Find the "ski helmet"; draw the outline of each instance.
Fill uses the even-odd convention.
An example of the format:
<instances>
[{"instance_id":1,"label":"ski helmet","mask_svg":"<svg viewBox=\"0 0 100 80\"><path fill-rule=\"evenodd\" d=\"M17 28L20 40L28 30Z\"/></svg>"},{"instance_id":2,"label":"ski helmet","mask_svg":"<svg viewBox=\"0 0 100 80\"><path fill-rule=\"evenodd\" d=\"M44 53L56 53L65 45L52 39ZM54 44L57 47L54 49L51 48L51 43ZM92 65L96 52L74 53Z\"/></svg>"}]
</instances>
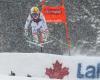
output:
<instances>
[{"instance_id":1,"label":"ski helmet","mask_svg":"<svg viewBox=\"0 0 100 80\"><path fill-rule=\"evenodd\" d=\"M37 7L32 7L31 9L31 13L39 13L39 8Z\"/></svg>"}]
</instances>

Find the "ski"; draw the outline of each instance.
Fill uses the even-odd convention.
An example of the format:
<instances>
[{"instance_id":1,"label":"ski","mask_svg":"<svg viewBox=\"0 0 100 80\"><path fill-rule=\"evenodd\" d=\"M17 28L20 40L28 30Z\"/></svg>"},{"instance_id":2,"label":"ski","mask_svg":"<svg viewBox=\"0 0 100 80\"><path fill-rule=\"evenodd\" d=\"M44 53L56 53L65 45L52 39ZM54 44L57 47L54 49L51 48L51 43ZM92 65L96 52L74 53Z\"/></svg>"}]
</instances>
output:
<instances>
[{"instance_id":1,"label":"ski","mask_svg":"<svg viewBox=\"0 0 100 80\"><path fill-rule=\"evenodd\" d=\"M43 45L53 42L53 40L42 43L37 43L30 41L27 40L27 42L36 46L43 47L45 46Z\"/></svg>"},{"instance_id":2,"label":"ski","mask_svg":"<svg viewBox=\"0 0 100 80\"><path fill-rule=\"evenodd\" d=\"M37 43L30 41L27 40L26 42L29 42L27 43L32 44L36 46L43 47L40 43Z\"/></svg>"}]
</instances>

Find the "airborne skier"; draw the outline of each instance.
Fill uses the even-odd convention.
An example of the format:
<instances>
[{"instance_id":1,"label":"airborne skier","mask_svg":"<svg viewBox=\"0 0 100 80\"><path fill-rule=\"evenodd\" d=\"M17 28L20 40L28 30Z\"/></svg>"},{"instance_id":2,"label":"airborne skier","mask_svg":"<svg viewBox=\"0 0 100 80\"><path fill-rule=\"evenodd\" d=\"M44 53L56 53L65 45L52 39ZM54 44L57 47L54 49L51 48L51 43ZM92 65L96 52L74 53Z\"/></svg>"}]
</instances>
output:
<instances>
[{"instance_id":1,"label":"airborne skier","mask_svg":"<svg viewBox=\"0 0 100 80\"><path fill-rule=\"evenodd\" d=\"M25 31L25 35L28 36L28 29L30 26L32 30L33 42L38 43L40 43L39 40L40 42L38 34L39 31L42 35L42 41L45 42L47 41L49 31L48 30L48 29L45 19L43 15L39 10L38 7L32 7L30 11L30 13L26 21L25 28L24 27Z\"/></svg>"}]
</instances>

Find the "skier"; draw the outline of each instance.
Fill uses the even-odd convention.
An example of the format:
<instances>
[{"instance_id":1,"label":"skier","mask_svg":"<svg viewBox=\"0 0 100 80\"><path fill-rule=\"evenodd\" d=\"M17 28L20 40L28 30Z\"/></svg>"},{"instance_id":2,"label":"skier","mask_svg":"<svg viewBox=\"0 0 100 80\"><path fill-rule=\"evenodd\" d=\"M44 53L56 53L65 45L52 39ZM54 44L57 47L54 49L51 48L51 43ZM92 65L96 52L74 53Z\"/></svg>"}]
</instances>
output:
<instances>
[{"instance_id":1,"label":"skier","mask_svg":"<svg viewBox=\"0 0 100 80\"><path fill-rule=\"evenodd\" d=\"M38 7L32 7L30 11L30 13L26 21L25 28L24 27L25 31L25 35L28 36L28 28L31 27L32 28L32 32L33 40L34 42L39 43L38 31L39 32L42 34L42 41L45 42L47 41L49 30L48 32L48 28L46 22L46 21L43 15L39 10Z\"/></svg>"}]
</instances>

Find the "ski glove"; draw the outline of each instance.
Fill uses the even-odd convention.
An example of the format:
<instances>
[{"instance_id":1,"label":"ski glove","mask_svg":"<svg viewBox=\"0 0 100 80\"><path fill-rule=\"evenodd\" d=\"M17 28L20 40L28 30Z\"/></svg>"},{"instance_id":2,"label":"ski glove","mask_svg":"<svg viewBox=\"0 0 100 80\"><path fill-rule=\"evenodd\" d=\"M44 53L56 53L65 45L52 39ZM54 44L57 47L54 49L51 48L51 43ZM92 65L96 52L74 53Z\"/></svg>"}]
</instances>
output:
<instances>
[{"instance_id":1,"label":"ski glove","mask_svg":"<svg viewBox=\"0 0 100 80\"><path fill-rule=\"evenodd\" d=\"M29 30L25 29L25 36L28 36L28 31Z\"/></svg>"}]
</instances>

